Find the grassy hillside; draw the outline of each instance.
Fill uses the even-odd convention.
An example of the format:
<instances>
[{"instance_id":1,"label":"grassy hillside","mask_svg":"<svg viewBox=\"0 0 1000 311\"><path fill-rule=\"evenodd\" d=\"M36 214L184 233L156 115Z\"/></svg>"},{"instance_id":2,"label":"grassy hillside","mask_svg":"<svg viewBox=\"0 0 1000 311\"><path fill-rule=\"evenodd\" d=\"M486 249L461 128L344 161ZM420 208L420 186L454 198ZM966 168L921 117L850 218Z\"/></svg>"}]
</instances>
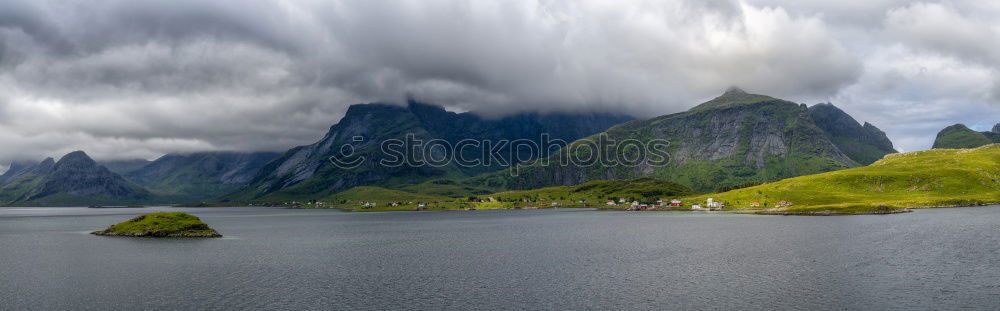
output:
<instances>
[{"instance_id":1,"label":"grassy hillside","mask_svg":"<svg viewBox=\"0 0 1000 311\"><path fill-rule=\"evenodd\" d=\"M938 149L889 155L869 166L787 179L767 184L720 193L687 197L686 202L701 202L710 197L727 204L727 208L749 208L752 202L760 202L763 208L768 208L783 212L799 212L868 213L910 207L922 207L971 205L1000 202L1000 144L994 144L972 149ZM788 201L794 204L788 207L773 209L778 201Z\"/></svg>"},{"instance_id":2,"label":"grassy hillside","mask_svg":"<svg viewBox=\"0 0 1000 311\"><path fill-rule=\"evenodd\" d=\"M455 198L422 193L417 193L385 188L374 186L358 186L323 198L314 202L300 202L300 207L311 208L336 208L360 211L392 211L413 210L418 208L420 203L425 203L428 209L442 210L447 209L464 209L470 207L467 198ZM374 203L374 206L365 206L364 203Z\"/></svg>"},{"instance_id":3,"label":"grassy hillside","mask_svg":"<svg viewBox=\"0 0 1000 311\"><path fill-rule=\"evenodd\" d=\"M438 196L449 197L465 197L493 193L496 189L480 186L474 186L468 185L461 180L441 179L437 179L417 184L403 184L392 187L394 189L409 192L429 194Z\"/></svg>"},{"instance_id":4,"label":"grassy hillside","mask_svg":"<svg viewBox=\"0 0 1000 311\"><path fill-rule=\"evenodd\" d=\"M324 198L315 202L299 202L302 207L311 208L338 208L359 211L378 211L411 210L420 208L419 203L425 203L426 210L503 209L509 209L517 207L552 207L552 202L557 202L559 207L603 206L604 200L611 198L623 198L642 201L658 198L671 198L694 194L692 190L684 186L671 182L649 178L612 181L592 181L578 186L560 186L529 190L462 196L444 196L432 192L449 191L462 188L457 184L438 184L425 189L432 193L417 191L418 187L412 188L416 191L408 191L370 186L359 186ZM376 204L373 206L363 206L366 202Z\"/></svg>"},{"instance_id":5,"label":"grassy hillside","mask_svg":"<svg viewBox=\"0 0 1000 311\"><path fill-rule=\"evenodd\" d=\"M502 202L518 202L523 200L544 202L545 203L558 202L562 205L574 205L583 200L591 205L599 205L606 200L623 198L630 201L635 200L641 201L659 198L665 199L695 194L691 189L679 184L667 181L650 178L641 178L628 180L597 180L574 186L561 186L549 187L531 190L510 191L481 196L482 198L492 197Z\"/></svg>"},{"instance_id":6,"label":"grassy hillside","mask_svg":"<svg viewBox=\"0 0 1000 311\"><path fill-rule=\"evenodd\" d=\"M445 197L428 194L416 193L371 186L360 186L329 196L320 201L338 202L343 201L424 201L445 200L449 198Z\"/></svg>"}]
</instances>

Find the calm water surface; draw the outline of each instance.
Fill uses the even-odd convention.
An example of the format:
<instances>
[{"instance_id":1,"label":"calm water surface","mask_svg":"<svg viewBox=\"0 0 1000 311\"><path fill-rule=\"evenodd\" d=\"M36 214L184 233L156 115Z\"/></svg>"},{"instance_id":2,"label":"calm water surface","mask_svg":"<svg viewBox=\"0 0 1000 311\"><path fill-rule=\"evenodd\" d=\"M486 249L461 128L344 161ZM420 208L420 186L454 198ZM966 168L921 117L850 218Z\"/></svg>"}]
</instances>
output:
<instances>
[{"instance_id":1,"label":"calm water surface","mask_svg":"<svg viewBox=\"0 0 1000 311\"><path fill-rule=\"evenodd\" d=\"M450 212L347 213L331 210L295 210L260 208L198 208L98 209L74 208L0 208L0 310L166 309L181 310L232 309L347 309L351 310L414 309L765 309L1000 309L1000 207L922 210L902 215L834 217L787 217L685 212L613 212L586 210L539 210ZM183 211L196 214L227 237L222 239L200 240L113 238L85 234L154 209Z\"/></svg>"}]
</instances>

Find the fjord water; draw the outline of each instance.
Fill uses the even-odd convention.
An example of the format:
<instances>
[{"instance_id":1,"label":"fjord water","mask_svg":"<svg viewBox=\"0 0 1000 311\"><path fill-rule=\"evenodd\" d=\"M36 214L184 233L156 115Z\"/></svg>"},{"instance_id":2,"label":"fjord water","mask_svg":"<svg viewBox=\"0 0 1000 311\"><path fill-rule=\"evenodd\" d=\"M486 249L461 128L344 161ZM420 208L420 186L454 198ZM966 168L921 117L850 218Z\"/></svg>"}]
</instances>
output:
<instances>
[{"instance_id":1,"label":"fjord water","mask_svg":"<svg viewBox=\"0 0 1000 311\"><path fill-rule=\"evenodd\" d=\"M39 208L0 208L0 309L20 310L97 309L353 309L731 309L993 309L1000 305L1000 207L922 210L889 216L793 217L684 212L615 212L588 210L529 210L436 212L350 213L331 210L296 210L269 208L158 208L136 209ZM198 216L227 237L220 239L195 240L98 237L86 233L155 209L188 212Z\"/></svg>"}]
</instances>

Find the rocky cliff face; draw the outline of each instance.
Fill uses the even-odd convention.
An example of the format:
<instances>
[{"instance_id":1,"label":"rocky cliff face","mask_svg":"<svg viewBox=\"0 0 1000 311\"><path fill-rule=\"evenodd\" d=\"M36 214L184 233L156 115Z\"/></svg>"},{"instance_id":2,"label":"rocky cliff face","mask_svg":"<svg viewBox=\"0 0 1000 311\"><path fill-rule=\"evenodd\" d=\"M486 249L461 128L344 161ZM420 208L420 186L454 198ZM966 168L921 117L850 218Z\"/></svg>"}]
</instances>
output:
<instances>
[{"instance_id":1,"label":"rocky cliff face","mask_svg":"<svg viewBox=\"0 0 1000 311\"><path fill-rule=\"evenodd\" d=\"M119 175L98 164L81 151L76 151L66 155L56 162L49 158L39 164L28 173L21 175L0 188L0 201L7 205L37 205L41 206L56 205L77 205L100 204L116 202L133 202L148 198L149 194L146 190L126 180Z\"/></svg>"},{"instance_id":2,"label":"rocky cliff face","mask_svg":"<svg viewBox=\"0 0 1000 311\"><path fill-rule=\"evenodd\" d=\"M263 166L281 154L273 152L200 152L185 154L171 154L165 155L150 163L139 168L127 172L124 177L161 195L173 198L173 201L194 201L207 200L236 190L246 185Z\"/></svg>"},{"instance_id":3,"label":"rocky cliff face","mask_svg":"<svg viewBox=\"0 0 1000 311\"><path fill-rule=\"evenodd\" d=\"M632 119L627 116L592 113L570 114L520 114L497 119L485 119L472 113L455 113L446 111L441 107L410 101L407 106L384 104L367 104L351 106L341 121L331 127L328 133L319 141L313 144L294 148L266 166L255 176L248 187L228 197L236 199L252 199L267 195L274 200L289 197L317 197L364 184L386 185L417 182L433 178L446 177L460 178L501 169L499 165L464 166L453 163L438 166L422 165L418 166L406 165L387 167L378 163L389 156L380 149L382 142L391 139L404 139L408 135L423 141L439 139L453 145L462 139L483 140L509 140L524 139L539 141L543 133L548 133L550 138L569 142L604 130L611 126ZM349 145L354 151L353 156L346 160L364 156L366 160L360 166L346 169L332 165L329 158L340 155L342 148ZM483 153L482 146L463 149L471 157ZM504 161L511 161L513 157L504 156ZM503 149L500 153L506 155L510 149ZM518 154L526 158L527 150ZM434 156L443 156L437 152Z\"/></svg>"},{"instance_id":4,"label":"rocky cliff face","mask_svg":"<svg viewBox=\"0 0 1000 311\"><path fill-rule=\"evenodd\" d=\"M947 149L962 148L974 148L993 143L1000 143L1000 134L993 132L978 132L970 129L963 124L955 124L942 129L936 136L933 148L943 148ZM997 129L995 125L994 130Z\"/></svg>"},{"instance_id":5,"label":"rocky cliff face","mask_svg":"<svg viewBox=\"0 0 1000 311\"><path fill-rule=\"evenodd\" d=\"M734 88L717 98L684 112L623 124L605 132L613 140L637 139L645 143L653 139L660 139L671 142L667 150L672 160L667 166L652 166L647 162L634 166L582 165L535 165L522 168L517 177L512 177L509 170L471 179L470 184L505 189L525 189L556 185L573 185L592 180L654 177L674 181L701 191L709 191L720 187L754 181L765 181L829 171L858 166L859 162L840 149L830 137L849 137L856 135L878 147L870 148L882 152L891 152L891 143L873 126L864 127L832 106L818 108L825 111L821 116L830 118L816 122L810 109L805 106L767 96L752 94ZM818 123L835 130L828 133ZM574 152L572 147L563 150L570 153ZM871 158L858 157L866 161Z\"/></svg>"},{"instance_id":6,"label":"rocky cliff face","mask_svg":"<svg viewBox=\"0 0 1000 311\"><path fill-rule=\"evenodd\" d=\"M863 165L867 165L881 159L884 155L897 152L893 147L892 143L882 131L866 121L862 126L853 117L831 104L827 103L815 105L809 108L810 115L817 126L825 132L827 137L843 152L856 162Z\"/></svg>"}]
</instances>

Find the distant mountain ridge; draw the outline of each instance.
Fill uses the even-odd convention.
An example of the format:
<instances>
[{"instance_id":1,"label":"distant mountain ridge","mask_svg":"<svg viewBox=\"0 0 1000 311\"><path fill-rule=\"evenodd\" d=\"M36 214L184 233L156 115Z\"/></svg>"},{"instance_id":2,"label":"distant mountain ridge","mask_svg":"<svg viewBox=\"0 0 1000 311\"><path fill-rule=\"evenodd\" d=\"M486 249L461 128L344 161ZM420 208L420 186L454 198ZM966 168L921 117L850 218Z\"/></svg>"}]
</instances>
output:
<instances>
[{"instance_id":1,"label":"distant mountain ridge","mask_svg":"<svg viewBox=\"0 0 1000 311\"><path fill-rule=\"evenodd\" d=\"M621 124L603 132L611 139L620 141L631 138L646 142L655 139L670 141L668 151L672 160L667 166L657 167L644 163L634 167L596 165L590 166L533 165L521 168L516 178L506 171L477 177L467 181L468 185L504 189L530 189L559 185L574 185L593 180L608 180L649 177L673 181L700 191L710 191L720 187L756 181L766 181L843 169L867 164L895 151L886 136L872 124L862 125L841 110L828 103L811 107L763 95L751 94L737 88L731 88L718 97L684 112Z\"/></svg>"},{"instance_id":2,"label":"distant mountain ridge","mask_svg":"<svg viewBox=\"0 0 1000 311\"><path fill-rule=\"evenodd\" d=\"M22 161L13 162L7 172L0 176L0 205L35 205L42 206L65 205L108 205L166 203L182 203L196 201L211 200L218 196L242 188L266 163L280 154L273 152L203 152L165 155L155 161L139 160L115 160L102 162L116 168L111 169L93 160L81 150L66 155L57 162L50 158L38 163Z\"/></svg>"},{"instance_id":3,"label":"distant mountain ridge","mask_svg":"<svg viewBox=\"0 0 1000 311\"><path fill-rule=\"evenodd\" d=\"M64 155L57 163L49 158L19 175L7 181L0 189L0 205L30 205L39 206L97 204L112 204L126 202L137 202L150 198L150 192L128 181L121 176L100 165L80 150Z\"/></svg>"},{"instance_id":4,"label":"distant mountain ridge","mask_svg":"<svg viewBox=\"0 0 1000 311\"><path fill-rule=\"evenodd\" d=\"M978 132L970 129L963 124L955 124L942 129L937 135L933 144L933 148L937 149L941 148L952 149L974 148L994 143L1000 143L1000 122L993 127L992 131L982 132Z\"/></svg>"},{"instance_id":5,"label":"distant mountain ridge","mask_svg":"<svg viewBox=\"0 0 1000 311\"><path fill-rule=\"evenodd\" d=\"M145 159L127 159L125 160L116 160L98 161L99 164L118 174L123 175L135 170L139 169L153 162Z\"/></svg>"},{"instance_id":6,"label":"distant mountain ridge","mask_svg":"<svg viewBox=\"0 0 1000 311\"><path fill-rule=\"evenodd\" d=\"M54 161L50 158L48 158L44 161L39 163L35 163L26 161L15 161L10 164L7 171L4 174L0 175L0 186L1 186L17 178L18 177L31 172L42 163L46 163L46 165L54 165Z\"/></svg>"},{"instance_id":7,"label":"distant mountain ridge","mask_svg":"<svg viewBox=\"0 0 1000 311\"><path fill-rule=\"evenodd\" d=\"M633 119L629 116L600 113L523 113L496 119L487 119L472 113L456 113L447 111L442 107L409 100L406 106L379 103L352 105L341 120L319 141L313 144L293 148L261 170L247 188L226 197L238 200L249 200L267 195L271 199L310 197L318 198L359 185L387 185L418 182L434 178L463 178L502 169L500 165L484 166L463 166L452 163L439 167L423 166L410 166L386 167L377 162L387 157L380 149L381 142L391 139L404 139L407 134L424 141L439 139L454 144L463 139L498 141L524 139L538 142L544 132L553 140L573 141L604 130L612 126ZM361 167L342 169L331 164L329 158L338 154L343 145L352 145L356 156L363 156L367 159ZM483 151L482 147L463 150L474 157ZM503 149L500 154L508 154L509 149ZM363 141L355 141L354 137L362 137ZM511 161L512 157L504 156L504 160Z\"/></svg>"},{"instance_id":8,"label":"distant mountain ridge","mask_svg":"<svg viewBox=\"0 0 1000 311\"><path fill-rule=\"evenodd\" d=\"M198 152L182 154L167 154L147 164L124 173L124 177L171 201L195 201L210 200L216 197L239 189L246 185L263 166L280 155L276 152Z\"/></svg>"},{"instance_id":9,"label":"distant mountain ridge","mask_svg":"<svg viewBox=\"0 0 1000 311\"><path fill-rule=\"evenodd\" d=\"M843 152L853 160L863 165L868 165L880 159L885 155L897 152L884 132L867 122L862 125L847 113L829 103L823 103L809 107L809 111L814 123L826 133L828 138Z\"/></svg>"}]
</instances>

